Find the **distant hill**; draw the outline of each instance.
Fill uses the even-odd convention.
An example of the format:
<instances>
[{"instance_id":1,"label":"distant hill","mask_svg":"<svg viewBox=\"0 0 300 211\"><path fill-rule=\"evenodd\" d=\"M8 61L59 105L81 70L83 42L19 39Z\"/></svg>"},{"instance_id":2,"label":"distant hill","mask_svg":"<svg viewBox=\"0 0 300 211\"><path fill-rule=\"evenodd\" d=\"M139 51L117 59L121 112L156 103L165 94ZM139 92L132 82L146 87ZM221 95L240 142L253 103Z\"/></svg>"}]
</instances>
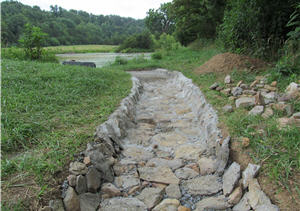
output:
<instances>
[{"instance_id":1,"label":"distant hill","mask_svg":"<svg viewBox=\"0 0 300 211\"><path fill-rule=\"evenodd\" d=\"M37 6L28 6L16 1L5 1L1 3L2 22L1 23L2 46L6 46L15 45L22 34L26 23L30 23L41 28L45 32L49 35L45 44L47 46L63 45L82 44L119 44L127 37L133 34L140 33L145 29L144 20L136 20L132 18L126 18L114 15L105 16L103 15L94 15L83 11L71 10L67 10L57 6L51 6L51 11L43 11Z\"/></svg>"}]
</instances>

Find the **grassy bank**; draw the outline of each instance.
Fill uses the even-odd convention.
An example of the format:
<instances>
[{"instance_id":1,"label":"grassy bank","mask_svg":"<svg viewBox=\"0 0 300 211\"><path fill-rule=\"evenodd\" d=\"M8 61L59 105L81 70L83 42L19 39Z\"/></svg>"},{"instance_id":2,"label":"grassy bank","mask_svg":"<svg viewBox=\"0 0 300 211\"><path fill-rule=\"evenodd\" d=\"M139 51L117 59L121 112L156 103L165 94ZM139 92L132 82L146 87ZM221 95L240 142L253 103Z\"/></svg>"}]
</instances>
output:
<instances>
[{"instance_id":1,"label":"grassy bank","mask_svg":"<svg viewBox=\"0 0 300 211\"><path fill-rule=\"evenodd\" d=\"M113 45L73 45L69 46L56 46L46 47L45 50L47 50L56 54L71 53L97 53L114 52L117 48L119 46Z\"/></svg>"},{"instance_id":2,"label":"grassy bank","mask_svg":"<svg viewBox=\"0 0 300 211\"><path fill-rule=\"evenodd\" d=\"M1 163L2 177L2 203L6 204L9 210L18 209L9 204L18 204L19 210L26 210L39 200L61 181L55 181L60 179L60 174L74 155L84 149L87 142L92 141L95 127L105 121L118 105L121 99L128 95L131 86L130 75L117 68L111 69L102 69L71 66L64 66L57 64L7 60L3 59L2 64L2 157ZM28 195L24 195L27 189Z\"/></svg>"}]
</instances>

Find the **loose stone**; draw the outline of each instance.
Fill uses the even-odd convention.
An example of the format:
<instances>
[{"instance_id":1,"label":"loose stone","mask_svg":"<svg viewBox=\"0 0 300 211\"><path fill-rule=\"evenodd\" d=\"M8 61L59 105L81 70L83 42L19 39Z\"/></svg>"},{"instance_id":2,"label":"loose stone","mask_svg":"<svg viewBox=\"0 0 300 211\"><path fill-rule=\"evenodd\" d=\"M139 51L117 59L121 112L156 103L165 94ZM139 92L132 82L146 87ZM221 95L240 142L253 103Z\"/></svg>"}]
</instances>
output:
<instances>
[{"instance_id":1,"label":"loose stone","mask_svg":"<svg viewBox=\"0 0 300 211\"><path fill-rule=\"evenodd\" d=\"M85 193L87 191L87 187L86 180L85 176L79 175L78 177L77 175L76 184L76 192L79 194Z\"/></svg>"},{"instance_id":2,"label":"loose stone","mask_svg":"<svg viewBox=\"0 0 300 211\"><path fill-rule=\"evenodd\" d=\"M115 183L117 187L124 189L130 188L134 186L140 185L140 179L133 175L122 175L115 178Z\"/></svg>"},{"instance_id":3,"label":"loose stone","mask_svg":"<svg viewBox=\"0 0 300 211\"><path fill-rule=\"evenodd\" d=\"M231 91L231 92L233 96L238 96L242 94L243 90L242 88L238 87L234 87Z\"/></svg>"},{"instance_id":4,"label":"loose stone","mask_svg":"<svg viewBox=\"0 0 300 211\"><path fill-rule=\"evenodd\" d=\"M258 185L257 179L251 179L249 182L249 191L248 200L251 207L256 210L257 207L261 205L271 205L271 201L270 200L266 195L261 189L259 183Z\"/></svg>"},{"instance_id":5,"label":"loose stone","mask_svg":"<svg viewBox=\"0 0 300 211\"><path fill-rule=\"evenodd\" d=\"M142 201L146 205L148 209L152 209L154 207L162 200L164 191L160 188L146 188L135 198L137 198Z\"/></svg>"},{"instance_id":6,"label":"loose stone","mask_svg":"<svg viewBox=\"0 0 300 211\"><path fill-rule=\"evenodd\" d=\"M117 188L111 183L104 183L101 188L100 194L101 193L102 195L106 195L106 198L110 198L118 196L122 195L121 194L120 190Z\"/></svg>"},{"instance_id":7,"label":"loose stone","mask_svg":"<svg viewBox=\"0 0 300 211\"><path fill-rule=\"evenodd\" d=\"M180 159L174 159L170 160L161 158L154 158L150 159L147 163L146 166L152 167L165 166L171 168L173 170L175 170L183 166L184 165L182 160Z\"/></svg>"},{"instance_id":8,"label":"loose stone","mask_svg":"<svg viewBox=\"0 0 300 211\"><path fill-rule=\"evenodd\" d=\"M248 200L249 193L247 193L249 192L245 193L241 200L240 199L239 203L235 205L232 209L234 211L250 211L251 208L249 203Z\"/></svg>"},{"instance_id":9,"label":"loose stone","mask_svg":"<svg viewBox=\"0 0 300 211\"><path fill-rule=\"evenodd\" d=\"M86 176L86 178L87 188L89 192L96 193L98 188L100 187L101 183L101 174L94 168L90 168Z\"/></svg>"},{"instance_id":10,"label":"loose stone","mask_svg":"<svg viewBox=\"0 0 300 211\"><path fill-rule=\"evenodd\" d=\"M147 208L145 204L136 198L110 198L112 199L107 199L105 200L101 203L99 211L118 211L122 210L131 211L147 211Z\"/></svg>"},{"instance_id":11,"label":"loose stone","mask_svg":"<svg viewBox=\"0 0 300 211\"><path fill-rule=\"evenodd\" d=\"M189 194L196 195L211 195L216 193L220 191L222 188L221 178L218 177L214 175L208 175L206 176L202 176L198 177L185 181L183 181L182 186Z\"/></svg>"},{"instance_id":12,"label":"loose stone","mask_svg":"<svg viewBox=\"0 0 300 211\"><path fill-rule=\"evenodd\" d=\"M216 171L217 167L217 161L214 159L210 158L202 157L198 162L200 170L200 174L203 175L212 174Z\"/></svg>"},{"instance_id":13,"label":"loose stone","mask_svg":"<svg viewBox=\"0 0 300 211\"><path fill-rule=\"evenodd\" d=\"M165 190L168 197L169 198L173 198L177 199L181 198L181 192L179 186L180 185L175 184L171 184L167 186Z\"/></svg>"},{"instance_id":14,"label":"loose stone","mask_svg":"<svg viewBox=\"0 0 300 211\"><path fill-rule=\"evenodd\" d=\"M50 200L49 203L49 207L51 207L52 211L62 211L66 210L64 208L63 201L60 199L56 199L58 200Z\"/></svg>"},{"instance_id":15,"label":"loose stone","mask_svg":"<svg viewBox=\"0 0 300 211\"><path fill-rule=\"evenodd\" d=\"M233 107L230 105L226 105L223 107L223 111L226 112L230 113L233 112Z\"/></svg>"},{"instance_id":16,"label":"loose stone","mask_svg":"<svg viewBox=\"0 0 300 211\"><path fill-rule=\"evenodd\" d=\"M70 175L67 177L68 183L69 185L73 187L77 186L76 185L76 176L74 175Z\"/></svg>"},{"instance_id":17,"label":"loose stone","mask_svg":"<svg viewBox=\"0 0 300 211\"><path fill-rule=\"evenodd\" d=\"M180 204L180 202L176 199L164 199L161 203L156 206L152 211L177 211Z\"/></svg>"},{"instance_id":18,"label":"loose stone","mask_svg":"<svg viewBox=\"0 0 300 211\"><path fill-rule=\"evenodd\" d=\"M195 177L199 175L199 173L198 173L192 169L190 168L185 167L183 168L177 169L175 172L176 177L180 179L190 179Z\"/></svg>"},{"instance_id":19,"label":"loose stone","mask_svg":"<svg viewBox=\"0 0 300 211\"><path fill-rule=\"evenodd\" d=\"M242 97L238 99L237 99L235 103L237 108L242 107L249 107L255 105L255 98L251 97Z\"/></svg>"},{"instance_id":20,"label":"loose stone","mask_svg":"<svg viewBox=\"0 0 300 211\"><path fill-rule=\"evenodd\" d=\"M240 165L238 163L234 162L235 163L232 163L230 167L226 170L223 176L223 193L226 197L227 196L231 193L238 181L240 177Z\"/></svg>"},{"instance_id":21,"label":"loose stone","mask_svg":"<svg viewBox=\"0 0 300 211\"><path fill-rule=\"evenodd\" d=\"M70 163L70 167L69 169L70 173L74 174L75 175L86 174L88 170L85 164L80 162L74 161L76 162L72 162Z\"/></svg>"},{"instance_id":22,"label":"loose stone","mask_svg":"<svg viewBox=\"0 0 300 211\"><path fill-rule=\"evenodd\" d=\"M147 181L156 182L167 184L177 184L179 183L179 179L177 178L169 167L161 166L157 167L146 167L138 168L139 174L140 174L140 178Z\"/></svg>"},{"instance_id":23,"label":"loose stone","mask_svg":"<svg viewBox=\"0 0 300 211\"><path fill-rule=\"evenodd\" d=\"M230 84L232 81L231 80L231 76L229 75L227 75L224 80L225 85L226 84Z\"/></svg>"},{"instance_id":24,"label":"loose stone","mask_svg":"<svg viewBox=\"0 0 300 211\"><path fill-rule=\"evenodd\" d=\"M64 205L66 209L66 211L80 211L80 203L79 198L76 193L74 189L71 187L69 187L66 192L66 195L63 201L64 203Z\"/></svg>"},{"instance_id":25,"label":"loose stone","mask_svg":"<svg viewBox=\"0 0 300 211\"><path fill-rule=\"evenodd\" d=\"M249 163L246 169L243 171L242 176L242 181L244 189L248 187L249 181L255 177L257 175L260 168L260 166L258 165L253 164Z\"/></svg>"},{"instance_id":26,"label":"loose stone","mask_svg":"<svg viewBox=\"0 0 300 211\"><path fill-rule=\"evenodd\" d=\"M196 204L196 208L195 211L202 211L206 209L223 210L232 206L228 203L226 198L223 196L220 196L216 197L212 197L206 198L202 200Z\"/></svg>"},{"instance_id":27,"label":"loose stone","mask_svg":"<svg viewBox=\"0 0 300 211\"><path fill-rule=\"evenodd\" d=\"M235 188L233 192L229 195L228 199L228 203L235 205L240 201L243 194L243 191L241 186L239 186Z\"/></svg>"},{"instance_id":28,"label":"loose stone","mask_svg":"<svg viewBox=\"0 0 300 211\"><path fill-rule=\"evenodd\" d=\"M101 200L98 194L89 193L85 193L80 195L79 194L80 204L81 211L95 211L99 205Z\"/></svg>"},{"instance_id":29,"label":"loose stone","mask_svg":"<svg viewBox=\"0 0 300 211\"><path fill-rule=\"evenodd\" d=\"M254 116L262 114L264 110L264 106L256 106L250 110L248 114L250 115L254 115Z\"/></svg>"}]
</instances>

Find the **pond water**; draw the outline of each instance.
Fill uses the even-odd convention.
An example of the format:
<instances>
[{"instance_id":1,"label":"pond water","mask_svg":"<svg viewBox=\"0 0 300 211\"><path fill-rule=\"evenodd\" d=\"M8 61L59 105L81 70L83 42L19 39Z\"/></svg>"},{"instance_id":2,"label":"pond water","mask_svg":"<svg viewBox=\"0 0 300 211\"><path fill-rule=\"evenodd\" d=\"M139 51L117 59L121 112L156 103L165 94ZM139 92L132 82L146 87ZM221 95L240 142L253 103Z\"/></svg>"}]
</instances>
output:
<instances>
[{"instance_id":1,"label":"pond water","mask_svg":"<svg viewBox=\"0 0 300 211\"><path fill-rule=\"evenodd\" d=\"M140 56L144 56L145 59L149 59L151 54L152 53L72 53L68 54L56 54L60 62L73 60L83 62L93 62L95 63L97 67L101 67L105 65L107 65L114 62L116 57L119 56L122 58L129 60Z\"/></svg>"}]
</instances>

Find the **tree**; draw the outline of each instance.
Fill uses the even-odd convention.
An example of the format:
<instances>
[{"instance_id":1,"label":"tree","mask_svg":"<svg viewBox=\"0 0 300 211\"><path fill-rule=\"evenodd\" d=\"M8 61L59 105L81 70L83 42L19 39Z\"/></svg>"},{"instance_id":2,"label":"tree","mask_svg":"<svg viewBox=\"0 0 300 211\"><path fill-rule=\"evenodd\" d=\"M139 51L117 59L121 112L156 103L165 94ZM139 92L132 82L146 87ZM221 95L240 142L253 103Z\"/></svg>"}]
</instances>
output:
<instances>
[{"instance_id":1,"label":"tree","mask_svg":"<svg viewBox=\"0 0 300 211\"><path fill-rule=\"evenodd\" d=\"M160 8L156 10L152 9L151 9L147 12L147 16L145 19L145 24L146 26L152 34L154 34L159 37L162 33L171 34L174 32L175 26L174 17L172 13L171 7L172 3L163 3L165 4L161 4Z\"/></svg>"},{"instance_id":2,"label":"tree","mask_svg":"<svg viewBox=\"0 0 300 211\"><path fill-rule=\"evenodd\" d=\"M29 24L26 24L25 27L25 31L22 37L19 41L21 45L24 49L26 56L32 60L35 60L40 58L42 54L43 50L42 47L43 41L44 41L47 34L41 31L42 30L38 27L33 26Z\"/></svg>"}]
</instances>

